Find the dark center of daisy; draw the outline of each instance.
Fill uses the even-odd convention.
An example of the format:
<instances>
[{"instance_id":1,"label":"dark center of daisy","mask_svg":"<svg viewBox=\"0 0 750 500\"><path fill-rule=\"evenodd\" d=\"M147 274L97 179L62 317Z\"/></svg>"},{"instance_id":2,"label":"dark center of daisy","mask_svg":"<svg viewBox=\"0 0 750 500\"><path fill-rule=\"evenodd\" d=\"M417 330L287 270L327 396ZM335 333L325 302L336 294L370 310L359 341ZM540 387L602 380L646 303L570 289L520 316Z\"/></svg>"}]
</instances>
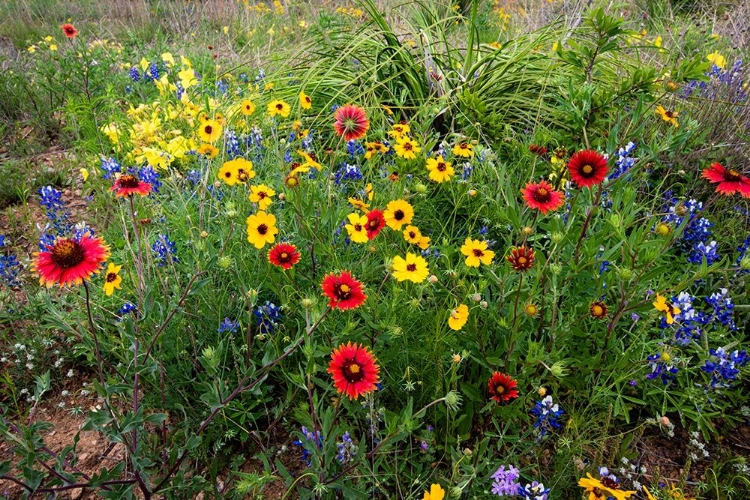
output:
<instances>
[{"instance_id":1,"label":"dark center of daisy","mask_svg":"<svg viewBox=\"0 0 750 500\"><path fill-rule=\"evenodd\" d=\"M51 250L51 257L53 262L60 268L67 269L74 267L82 262L85 257L85 253L83 247L76 241L69 239L63 239L55 242Z\"/></svg>"},{"instance_id":2,"label":"dark center of daisy","mask_svg":"<svg viewBox=\"0 0 750 500\"><path fill-rule=\"evenodd\" d=\"M257 193L258 198L262 200L262 199L266 198L267 194L265 192L261 191Z\"/></svg>"},{"instance_id":3,"label":"dark center of daisy","mask_svg":"<svg viewBox=\"0 0 750 500\"><path fill-rule=\"evenodd\" d=\"M447 168L445 163L441 162L440 161L437 165L437 170L442 172L446 170Z\"/></svg>"},{"instance_id":4,"label":"dark center of daisy","mask_svg":"<svg viewBox=\"0 0 750 500\"><path fill-rule=\"evenodd\" d=\"M416 239L416 233L413 231L411 231L408 233L410 238L412 239Z\"/></svg>"},{"instance_id":5,"label":"dark center of daisy","mask_svg":"<svg viewBox=\"0 0 750 500\"><path fill-rule=\"evenodd\" d=\"M587 164L588 165L584 165L581 170L585 174L591 174L593 171L594 170L592 166Z\"/></svg>"},{"instance_id":6,"label":"dark center of daisy","mask_svg":"<svg viewBox=\"0 0 750 500\"><path fill-rule=\"evenodd\" d=\"M505 387L501 384L495 386L495 392L497 395L501 395L505 393Z\"/></svg>"},{"instance_id":7,"label":"dark center of daisy","mask_svg":"<svg viewBox=\"0 0 750 500\"><path fill-rule=\"evenodd\" d=\"M239 168L237 172L237 177L241 182L245 182L248 178L248 172L242 168Z\"/></svg>"},{"instance_id":8,"label":"dark center of daisy","mask_svg":"<svg viewBox=\"0 0 750 500\"><path fill-rule=\"evenodd\" d=\"M402 133L403 131L403 127L397 126L395 128L394 126L394 131L399 132L397 133Z\"/></svg>"},{"instance_id":9,"label":"dark center of daisy","mask_svg":"<svg viewBox=\"0 0 750 500\"><path fill-rule=\"evenodd\" d=\"M283 110L283 104L279 103L277 104L276 105L276 109L280 111Z\"/></svg>"},{"instance_id":10,"label":"dark center of daisy","mask_svg":"<svg viewBox=\"0 0 750 500\"><path fill-rule=\"evenodd\" d=\"M213 131L213 127L210 125L206 125L204 129L204 131L205 133L211 135Z\"/></svg>"},{"instance_id":11,"label":"dark center of daisy","mask_svg":"<svg viewBox=\"0 0 750 500\"><path fill-rule=\"evenodd\" d=\"M257 232L261 235L265 235L268 231L268 227L266 224L262 224L257 227Z\"/></svg>"},{"instance_id":12,"label":"dark center of daisy","mask_svg":"<svg viewBox=\"0 0 750 500\"><path fill-rule=\"evenodd\" d=\"M601 479L601 483L606 487L610 489L616 490L619 489L619 484L615 481L609 477L605 477Z\"/></svg>"},{"instance_id":13,"label":"dark center of daisy","mask_svg":"<svg viewBox=\"0 0 750 500\"><path fill-rule=\"evenodd\" d=\"M349 298L351 294L351 290L349 286L345 284L339 284L336 289L335 291L335 295L341 300L345 300Z\"/></svg>"},{"instance_id":14,"label":"dark center of daisy","mask_svg":"<svg viewBox=\"0 0 750 500\"><path fill-rule=\"evenodd\" d=\"M671 111L665 111L665 113L664 113L667 118L672 118L674 117L674 113Z\"/></svg>"},{"instance_id":15,"label":"dark center of daisy","mask_svg":"<svg viewBox=\"0 0 750 500\"><path fill-rule=\"evenodd\" d=\"M726 181L733 182L737 182L741 180L741 176L740 173L735 170L729 169L724 175L725 182Z\"/></svg>"},{"instance_id":16,"label":"dark center of daisy","mask_svg":"<svg viewBox=\"0 0 750 500\"><path fill-rule=\"evenodd\" d=\"M417 268L416 264L412 263L406 266L407 271L414 272L418 269Z\"/></svg>"},{"instance_id":17,"label":"dark center of daisy","mask_svg":"<svg viewBox=\"0 0 750 500\"><path fill-rule=\"evenodd\" d=\"M484 253L481 249L473 249L473 255L476 257L482 257Z\"/></svg>"},{"instance_id":18,"label":"dark center of daisy","mask_svg":"<svg viewBox=\"0 0 750 500\"><path fill-rule=\"evenodd\" d=\"M460 145L460 149L468 149L468 144L466 143L461 143Z\"/></svg>"},{"instance_id":19,"label":"dark center of daisy","mask_svg":"<svg viewBox=\"0 0 750 500\"><path fill-rule=\"evenodd\" d=\"M311 98L308 96L305 97L305 102L309 104L310 102L311 104Z\"/></svg>"},{"instance_id":20,"label":"dark center of daisy","mask_svg":"<svg viewBox=\"0 0 750 500\"><path fill-rule=\"evenodd\" d=\"M133 175L127 174L120 177L119 182L120 187L125 188L136 188L139 186L139 182L138 178Z\"/></svg>"},{"instance_id":21,"label":"dark center of daisy","mask_svg":"<svg viewBox=\"0 0 750 500\"><path fill-rule=\"evenodd\" d=\"M351 383L355 383L361 381L364 377L364 373L361 366L353 360L347 360L344 364L342 368L343 375L347 382Z\"/></svg>"},{"instance_id":22,"label":"dark center of daisy","mask_svg":"<svg viewBox=\"0 0 750 500\"><path fill-rule=\"evenodd\" d=\"M226 178L231 178L233 174L232 173L231 171L226 171L228 172L224 172L226 173L224 174Z\"/></svg>"},{"instance_id":23,"label":"dark center of daisy","mask_svg":"<svg viewBox=\"0 0 750 500\"><path fill-rule=\"evenodd\" d=\"M407 151L411 151L413 148L412 144L408 142L407 141L404 145L403 143L403 149Z\"/></svg>"},{"instance_id":24,"label":"dark center of daisy","mask_svg":"<svg viewBox=\"0 0 750 500\"><path fill-rule=\"evenodd\" d=\"M405 216L404 212L403 211L399 209L394 212L394 219L398 220L402 220Z\"/></svg>"},{"instance_id":25,"label":"dark center of daisy","mask_svg":"<svg viewBox=\"0 0 750 500\"><path fill-rule=\"evenodd\" d=\"M360 232L364 229L363 228L361 224L354 224L354 227L355 231Z\"/></svg>"},{"instance_id":26,"label":"dark center of daisy","mask_svg":"<svg viewBox=\"0 0 750 500\"><path fill-rule=\"evenodd\" d=\"M106 277L106 282L110 283L116 280L118 275L115 273L108 273Z\"/></svg>"},{"instance_id":27,"label":"dark center of daisy","mask_svg":"<svg viewBox=\"0 0 750 500\"><path fill-rule=\"evenodd\" d=\"M534 200L538 202L543 203L550 201L550 193L547 189L543 187L539 187L534 191L533 196Z\"/></svg>"}]
</instances>

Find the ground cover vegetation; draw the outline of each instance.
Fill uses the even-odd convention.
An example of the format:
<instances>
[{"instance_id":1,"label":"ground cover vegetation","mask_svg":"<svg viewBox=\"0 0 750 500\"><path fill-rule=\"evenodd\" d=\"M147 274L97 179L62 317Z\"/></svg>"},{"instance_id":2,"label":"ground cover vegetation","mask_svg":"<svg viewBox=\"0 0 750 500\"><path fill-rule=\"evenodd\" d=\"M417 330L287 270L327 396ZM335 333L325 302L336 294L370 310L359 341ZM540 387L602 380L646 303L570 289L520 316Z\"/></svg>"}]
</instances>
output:
<instances>
[{"instance_id":1,"label":"ground cover vegetation","mask_svg":"<svg viewBox=\"0 0 750 500\"><path fill-rule=\"evenodd\" d=\"M520 1L406 2L69 2L13 0L0 7L0 174L0 388L0 489L7 498L56 498L68 494L107 498L443 498L614 499L744 498L750 478L750 406L747 396L750 252L750 179L746 4L656 0L623 2ZM60 424L50 414L76 422L69 442L49 444ZM107 451L92 453L87 436L95 436Z\"/></svg>"}]
</instances>

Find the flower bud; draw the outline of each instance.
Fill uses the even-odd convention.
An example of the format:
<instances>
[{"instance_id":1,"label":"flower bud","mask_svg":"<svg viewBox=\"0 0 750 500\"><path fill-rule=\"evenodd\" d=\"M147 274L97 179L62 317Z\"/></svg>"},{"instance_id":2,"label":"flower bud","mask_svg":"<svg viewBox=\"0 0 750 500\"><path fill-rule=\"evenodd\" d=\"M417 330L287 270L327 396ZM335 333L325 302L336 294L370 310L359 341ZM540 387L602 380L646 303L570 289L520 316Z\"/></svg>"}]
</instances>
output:
<instances>
[{"instance_id":1,"label":"flower bud","mask_svg":"<svg viewBox=\"0 0 750 500\"><path fill-rule=\"evenodd\" d=\"M209 233L205 230L200 233L201 238L207 238L209 235Z\"/></svg>"},{"instance_id":2,"label":"flower bud","mask_svg":"<svg viewBox=\"0 0 750 500\"><path fill-rule=\"evenodd\" d=\"M418 183L415 187L416 192L420 194L423 194L427 192L427 187L426 185L422 183Z\"/></svg>"},{"instance_id":3,"label":"flower bud","mask_svg":"<svg viewBox=\"0 0 750 500\"><path fill-rule=\"evenodd\" d=\"M488 308L488 304L487 301L482 300L479 304L481 309L486 310Z\"/></svg>"},{"instance_id":4,"label":"flower bud","mask_svg":"<svg viewBox=\"0 0 750 500\"><path fill-rule=\"evenodd\" d=\"M467 192L469 196L474 197L477 193L477 191L473 189L472 189Z\"/></svg>"},{"instance_id":5,"label":"flower bud","mask_svg":"<svg viewBox=\"0 0 750 500\"><path fill-rule=\"evenodd\" d=\"M437 276L433 275L431 275L428 277L428 281L433 284L437 283L438 281L438 280Z\"/></svg>"},{"instance_id":6,"label":"flower bud","mask_svg":"<svg viewBox=\"0 0 750 500\"><path fill-rule=\"evenodd\" d=\"M451 488L449 494L451 499L452 498L457 499L461 497L463 491L460 487L456 486L452 488Z\"/></svg>"},{"instance_id":7,"label":"flower bud","mask_svg":"<svg viewBox=\"0 0 750 500\"><path fill-rule=\"evenodd\" d=\"M559 232L555 231L557 232L553 232L550 236L551 239L554 244L558 244L563 241L563 240L565 236L563 233Z\"/></svg>"},{"instance_id":8,"label":"flower bud","mask_svg":"<svg viewBox=\"0 0 750 500\"><path fill-rule=\"evenodd\" d=\"M284 201L285 199L285 194L283 193L279 193L278 198L280 201Z\"/></svg>"},{"instance_id":9,"label":"flower bud","mask_svg":"<svg viewBox=\"0 0 750 500\"><path fill-rule=\"evenodd\" d=\"M529 235L533 234L533 228L527 226L522 229L523 234L528 236Z\"/></svg>"},{"instance_id":10,"label":"flower bud","mask_svg":"<svg viewBox=\"0 0 750 500\"><path fill-rule=\"evenodd\" d=\"M218 264L222 269L226 269L230 268L233 264L233 259L231 256L227 255L222 255L218 260Z\"/></svg>"},{"instance_id":11,"label":"flower bud","mask_svg":"<svg viewBox=\"0 0 750 500\"><path fill-rule=\"evenodd\" d=\"M474 293L471 298L472 298L473 301L478 302L481 300L481 295L478 293Z\"/></svg>"},{"instance_id":12,"label":"flower bud","mask_svg":"<svg viewBox=\"0 0 750 500\"><path fill-rule=\"evenodd\" d=\"M302 307L303 307L307 309L311 308L314 304L315 303L314 299L310 298L303 298L300 303L301 303Z\"/></svg>"},{"instance_id":13,"label":"flower bud","mask_svg":"<svg viewBox=\"0 0 750 500\"><path fill-rule=\"evenodd\" d=\"M462 358L460 354L453 354L452 357L452 362L455 364L457 364L461 362Z\"/></svg>"},{"instance_id":14,"label":"flower bud","mask_svg":"<svg viewBox=\"0 0 750 500\"><path fill-rule=\"evenodd\" d=\"M537 392L540 397L545 397L547 393L547 391L545 387L542 386L538 388Z\"/></svg>"},{"instance_id":15,"label":"flower bud","mask_svg":"<svg viewBox=\"0 0 750 500\"><path fill-rule=\"evenodd\" d=\"M663 351L660 356L660 359L666 363L670 362L672 360L672 356L668 353L669 352Z\"/></svg>"},{"instance_id":16,"label":"flower bud","mask_svg":"<svg viewBox=\"0 0 750 500\"><path fill-rule=\"evenodd\" d=\"M621 279L628 281L633 278L634 274L633 270L632 270L628 268L620 268L619 270L618 268L618 273Z\"/></svg>"},{"instance_id":17,"label":"flower bud","mask_svg":"<svg viewBox=\"0 0 750 500\"><path fill-rule=\"evenodd\" d=\"M667 223L661 222L656 225L654 231L658 236L662 236L663 237L668 236L671 232L671 228Z\"/></svg>"},{"instance_id":18,"label":"flower bud","mask_svg":"<svg viewBox=\"0 0 750 500\"><path fill-rule=\"evenodd\" d=\"M549 265L550 272L554 275L559 275L562 271L562 265L557 263L556 263Z\"/></svg>"},{"instance_id":19,"label":"flower bud","mask_svg":"<svg viewBox=\"0 0 750 500\"><path fill-rule=\"evenodd\" d=\"M666 416L662 416L659 420L660 424L664 426L670 426L671 423L669 418Z\"/></svg>"},{"instance_id":20,"label":"flower bud","mask_svg":"<svg viewBox=\"0 0 750 500\"><path fill-rule=\"evenodd\" d=\"M459 395L455 392L451 391L446 394L445 399L446 404L450 407L455 407L460 403L460 399Z\"/></svg>"},{"instance_id":21,"label":"flower bud","mask_svg":"<svg viewBox=\"0 0 750 500\"><path fill-rule=\"evenodd\" d=\"M741 259L740 264L740 268L744 270L750 270L750 255L746 255Z\"/></svg>"}]
</instances>

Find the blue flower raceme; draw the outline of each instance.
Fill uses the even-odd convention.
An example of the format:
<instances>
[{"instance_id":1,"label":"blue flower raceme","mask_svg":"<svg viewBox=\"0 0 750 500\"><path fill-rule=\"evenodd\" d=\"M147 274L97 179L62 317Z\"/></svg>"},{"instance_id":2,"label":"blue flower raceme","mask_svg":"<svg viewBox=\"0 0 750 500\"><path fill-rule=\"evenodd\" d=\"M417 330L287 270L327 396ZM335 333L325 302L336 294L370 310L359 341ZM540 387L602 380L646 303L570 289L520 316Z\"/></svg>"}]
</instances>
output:
<instances>
[{"instance_id":1,"label":"blue flower raceme","mask_svg":"<svg viewBox=\"0 0 750 500\"><path fill-rule=\"evenodd\" d=\"M551 396L547 396L542 400L536 402L534 408L532 408L531 413L536 419L533 425L538 430L540 439L552 430L561 428L560 420L564 412L553 400Z\"/></svg>"},{"instance_id":2,"label":"blue flower raceme","mask_svg":"<svg viewBox=\"0 0 750 500\"><path fill-rule=\"evenodd\" d=\"M121 165L116 159L112 158L108 158L102 157L100 161L100 167L103 172L102 178L107 179L113 178L116 174L121 172Z\"/></svg>"},{"instance_id":3,"label":"blue flower raceme","mask_svg":"<svg viewBox=\"0 0 750 500\"><path fill-rule=\"evenodd\" d=\"M176 246L175 242L171 241L168 236L164 234L159 234L156 241L152 246L155 261L156 261L160 268L170 264L179 261L176 255Z\"/></svg>"},{"instance_id":4,"label":"blue flower raceme","mask_svg":"<svg viewBox=\"0 0 750 500\"><path fill-rule=\"evenodd\" d=\"M736 350L732 352L728 352L723 347L709 350L711 357L702 365L702 370L711 375L710 388L716 388L729 387L740 375L740 368L744 367L748 362L749 359L746 350Z\"/></svg>"},{"instance_id":5,"label":"blue flower raceme","mask_svg":"<svg viewBox=\"0 0 750 500\"><path fill-rule=\"evenodd\" d=\"M302 447L302 458L305 462L307 466L311 466L311 453L310 448L315 447L322 449L324 439L319 431L314 432L309 430L305 426L301 426L301 437L293 441L293 444Z\"/></svg>"},{"instance_id":6,"label":"blue flower raceme","mask_svg":"<svg viewBox=\"0 0 750 500\"><path fill-rule=\"evenodd\" d=\"M620 148L615 154L615 165L613 170L609 177L610 180L614 180L627 173L633 166L638 159L631 157L632 152L636 149L636 144L631 141L624 148Z\"/></svg>"},{"instance_id":7,"label":"blue flower raceme","mask_svg":"<svg viewBox=\"0 0 750 500\"><path fill-rule=\"evenodd\" d=\"M18 276L21 270L21 266L17 259L16 255L11 253L7 254L0 251L0 284L3 284L8 287L15 287L21 284ZM6 238L4 235L0 235L0 248L6 247Z\"/></svg>"},{"instance_id":8,"label":"blue flower raceme","mask_svg":"<svg viewBox=\"0 0 750 500\"><path fill-rule=\"evenodd\" d=\"M258 327L261 333L269 333L273 332L281 318L281 308L277 306L269 301L266 301L265 305L258 306L253 312L256 317Z\"/></svg>"},{"instance_id":9,"label":"blue flower raceme","mask_svg":"<svg viewBox=\"0 0 750 500\"><path fill-rule=\"evenodd\" d=\"M337 442L337 453L336 458L341 464L345 464L351 461L351 459L355 456L357 452L357 448L354 444L348 431L343 434L341 441Z\"/></svg>"},{"instance_id":10,"label":"blue flower raceme","mask_svg":"<svg viewBox=\"0 0 750 500\"><path fill-rule=\"evenodd\" d=\"M680 371L671 363L672 359L670 355L665 352L663 353L653 354L647 358L651 371L645 378L653 380L653 379L660 378L665 385L669 384L675 378L675 374Z\"/></svg>"},{"instance_id":11,"label":"blue flower raceme","mask_svg":"<svg viewBox=\"0 0 750 500\"><path fill-rule=\"evenodd\" d=\"M239 321L233 321L226 317L220 325L218 329L218 333L236 333L239 327Z\"/></svg>"},{"instance_id":12,"label":"blue flower raceme","mask_svg":"<svg viewBox=\"0 0 750 500\"><path fill-rule=\"evenodd\" d=\"M543 483L540 483L536 481L531 482L533 483L528 483L524 486L519 486L518 491L518 495L522 498L530 500L547 500L550 489L545 487Z\"/></svg>"}]
</instances>

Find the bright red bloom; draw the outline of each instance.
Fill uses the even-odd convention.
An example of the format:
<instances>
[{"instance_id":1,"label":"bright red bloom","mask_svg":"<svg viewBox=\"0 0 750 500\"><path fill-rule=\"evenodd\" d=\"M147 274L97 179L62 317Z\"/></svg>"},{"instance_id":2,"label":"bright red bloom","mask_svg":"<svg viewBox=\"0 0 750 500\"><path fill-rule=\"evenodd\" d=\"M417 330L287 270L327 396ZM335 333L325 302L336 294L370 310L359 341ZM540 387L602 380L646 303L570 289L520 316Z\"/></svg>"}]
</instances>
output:
<instances>
[{"instance_id":1,"label":"bright red bloom","mask_svg":"<svg viewBox=\"0 0 750 500\"><path fill-rule=\"evenodd\" d=\"M379 368L377 360L367 347L349 343L341 345L332 352L329 366L327 370L333 377L334 386L339 393L345 395L350 399L355 399L376 389L378 381Z\"/></svg>"},{"instance_id":2,"label":"bright red bloom","mask_svg":"<svg viewBox=\"0 0 750 500\"><path fill-rule=\"evenodd\" d=\"M374 239L385 226L386 224L383 211L375 209L367 213L366 216L368 221L365 227L368 239L370 240Z\"/></svg>"},{"instance_id":3,"label":"bright red bloom","mask_svg":"<svg viewBox=\"0 0 750 500\"><path fill-rule=\"evenodd\" d=\"M110 191L115 191L115 197L123 197L132 196L133 194L137 194L141 196L146 196L152 191L152 184L139 180L137 176L132 174L125 174L118 177L114 184L110 189Z\"/></svg>"},{"instance_id":4,"label":"bright red bloom","mask_svg":"<svg viewBox=\"0 0 750 500\"><path fill-rule=\"evenodd\" d=\"M329 307L344 310L357 308L363 304L367 297L363 292L363 284L355 279L351 273L347 271L343 271L338 276L332 273L325 276L321 284L323 295L329 298Z\"/></svg>"},{"instance_id":5,"label":"bright red bloom","mask_svg":"<svg viewBox=\"0 0 750 500\"><path fill-rule=\"evenodd\" d=\"M512 248L510 254L506 258L506 259L516 271L525 272L529 270L532 266L535 258L533 249L523 246Z\"/></svg>"},{"instance_id":6,"label":"bright red bloom","mask_svg":"<svg viewBox=\"0 0 750 500\"><path fill-rule=\"evenodd\" d=\"M276 266L281 267L285 270L289 269L299 262L300 258L300 255L295 245L284 243L278 243L269 250L268 259L270 263Z\"/></svg>"},{"instance_id":7,"label":"bright red bloom","mask_svg":"<svg viewBox=\"0 0 750 500\"><path fill-rule=\"evenodd\" d=\"M549 211L554 211L561 207L564 203L564 196L562 192L554 190L553 186L542 179L538 184L528 183L525 188L521 190L525 201L530 208L539 210L545 214Z\"/></svg>"},{"instance_id":8,"label":"bright red bloom","mask_svg":"<svg viewBox=\"0 0 750 500\"><path fill-rule=\"evenodd\" d=\"M731 169L727 169L717 162L712 164L702 172L702 177L714 183L719 183L715 191L725 195L730 195L739 192L744 198L750 198L750 179L742 175L738 171Z\"/></svg>"},{"instance_id":9,"label":"bright red bloom","mask_svg":"<svg viewBox=\"0 0 750 500\"><path fill-rule=\"evenodd\" d=\"M109 250L101 238L94 237L87 233L78 239L70 238L57 238L53 244L47 246L45 251L35 253L35 258L31 268L40 277L40 284L50 287L58 283L60 287L72 284L81 284L100 271L102 263L106 261L109 256Z\"/></svg>"},{"instance_id":10,"label":"bright red bloom","mask_svg":"<svg viewBox=\"0 0 750 500\"><path fill-rule=\"evenodd\" d=\"M78 31L77 30L72 24L66 23L61 26L63 32L66 37L70 38L74 38L78 35Z\"/></svg>"},{"instance_id":11,"label":"bright red bloom","mask_svg":"<svg viewBox=\"0 0 750 500\"><path fill-rule=\"evenodd\" d=\"M607 160L604 156L597 152L592 150L582 150L572 155L569 161L568 166L571 178L579 187L589 187L600 184L606 178L608 170Z\"/></svg>"},{"instance_id":12,"label":"bright red bloom","mask_svg":"<svg viewBox=\"0 0 750 500\"><path fill-rule=\"evenodd\" d=\"M355 105L348 104L337 108L334 116L335 120L333 125L337 135L343 136L345 141L355 140L364 136L369 127L369 122L363 109Z\"/></svg>"},{"instance_id":13,"label":"bright red bloom","mask_svg":"<svg viewBox=\"0 0 750 500\"><path fill-rule=\"evenodd\" d=\"M517 385L517 381L505 374L498 372L494 372L488 382L488 388L491 399L495 400L498 403L506 403L518 397Z\"/></svg>"}]
</instances>

